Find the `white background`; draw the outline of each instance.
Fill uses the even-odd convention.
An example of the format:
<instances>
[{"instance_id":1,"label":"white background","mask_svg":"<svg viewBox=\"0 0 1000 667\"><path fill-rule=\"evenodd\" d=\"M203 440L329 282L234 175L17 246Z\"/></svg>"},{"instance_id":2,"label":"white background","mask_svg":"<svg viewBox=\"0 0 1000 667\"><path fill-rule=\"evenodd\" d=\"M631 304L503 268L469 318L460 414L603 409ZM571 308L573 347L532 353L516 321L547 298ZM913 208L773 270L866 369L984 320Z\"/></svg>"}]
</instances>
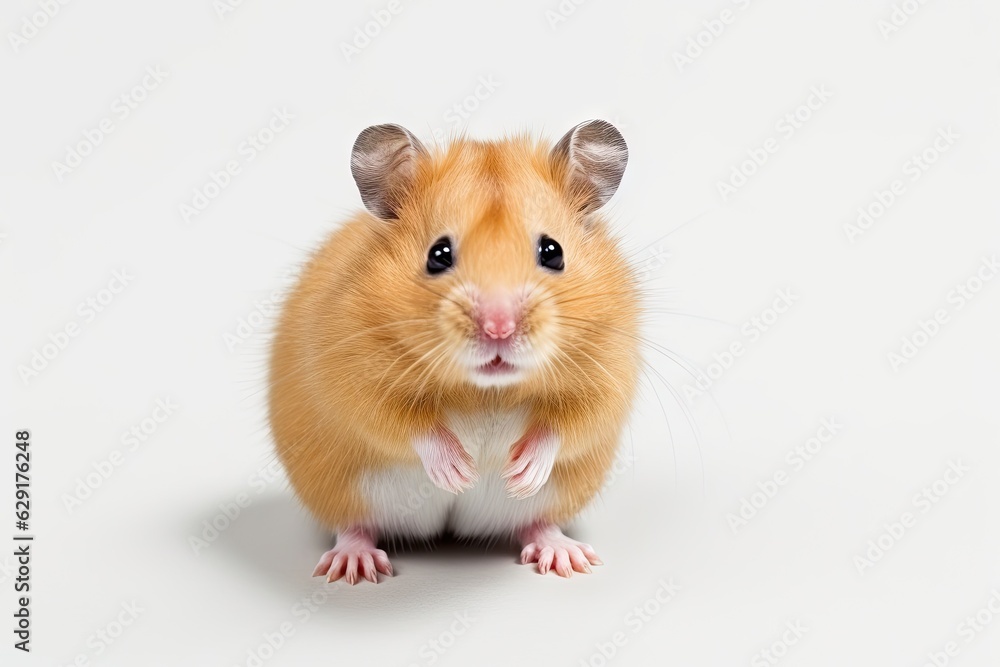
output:
<instances>
[{"instance_id":1,"label":"white background","mask_svg":"<svg viewBox=\"0 0 1000 667\"><path fill-rule=\"evenodd\" d=\"M348 60L341 47L389 4L249 1L223 14L210 2L69 2L34 33L23 23L40 11L37 0L6 0L3 14L0 257L3 369L3 541L12 533L13 432L31 429L33 486L32 654L22 655L4 630L3 664L220 665L374 664L379 665L765 665L761 651L773 646L783 665L922 665L955 641L948 664L973 667L1000 660L1000 617L970 633L965 624L1000 590L1000 513L997 331L1000 279L976 283L982 263L998 253L1000 7L985 0L906 2L913 15L891 32L892 2L563 2L499 2L403 0L389 24ZM396 577L376 586L329 586L307 576L330 541L297 505L282 478L264 482L272 456L263 416L263 382L274 292L343 216L361 206L349 172L349 147L365 125L397 121L430 142L436 130L490 137L525 129L554 140L576 123L596 116L617 123L631 148L631 162L610 210L649 291L648 376L607 493L571 529L596 547L607 565L566 581L516 564L516 548L448 546L395 554ZM180 211L232 159L241 171L189 222ZM785 458L831 418L843 428L800 470ZM710 396L683 396L693 379L651 345L668 348L715 377ZM777 150L734 192L723 198L718 186L773 137ZM902 194L859 236L844 230L898 178ZM295 116L251 162L240 144L267 126L276 108ZM179 407L133 450L122 439L168 398ZM68 174L54 168L106 118L114 127ZM889 360L940 309L947 319L902 366ZM795 302L753 341L742 327L768 310L781 289ZM9 548L0 549L4 629L15 605ZM932 503L913 498L945 475L952 461L968 469ZM229 527L196 551L191 542L214 520ZM169 75L153 89L130 92L156 66ZM787 650L780 644L789 621L808 629ZM760 506L744 525L731 526L745 499ZM142 608L126 628L116 626L123 604ZM939 155L930 147L948 127L957 138ZM680 587L670 602L656 601L661 580ZM914 518L897 538L884 534L907 511ZM103 291L122 269L131 277L118 294ZM913 181L913 155L937 158ZM724 365L716 359L736 341L744 353ZM118 463L106 480L94 475L118 449ZM239 499L249 504L231 521L219 516ZM959 309L956 285L980 290ZM144 97L122 118L120 96ZM752 498L778 472L787 483ZM789 136L783 117L809 117ZM474 110L453 124L455 104ZM86 299L106 301L92 315Z\"/></svg>"}]
</instances>

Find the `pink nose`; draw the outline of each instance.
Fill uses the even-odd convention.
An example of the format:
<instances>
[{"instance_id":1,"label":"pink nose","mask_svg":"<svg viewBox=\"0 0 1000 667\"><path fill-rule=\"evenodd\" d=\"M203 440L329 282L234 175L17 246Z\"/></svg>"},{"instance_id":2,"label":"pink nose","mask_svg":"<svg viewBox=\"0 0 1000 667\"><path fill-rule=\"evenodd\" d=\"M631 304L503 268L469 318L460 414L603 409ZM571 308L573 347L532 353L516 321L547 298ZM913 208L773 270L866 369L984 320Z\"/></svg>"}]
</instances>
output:
<instances>
[{"instance_id":1,"label":"pink nose","mask_svg":"<svg viewBox=\"0 0 1000 667\"><path fill-rule=\"evenodd\" d=\"M499 321L494 319L486 319L482 325L484 333L492 339L505 339L512 335L516 329L516 323L513 319L500 317Z\"/></svg>"},{"instance_id":2,"label":"pink nose","mask_svg":"<svg viewBox=\"0 0 1000 667\"><path fill-rule=\"evenodd\" d=\"M512 305L501 301L493 301L480 304L478 316L478 322L483 334L490 339L497 340L507 339L516 332L518 325L518 316Z\"/></svg>"}]
</instances>

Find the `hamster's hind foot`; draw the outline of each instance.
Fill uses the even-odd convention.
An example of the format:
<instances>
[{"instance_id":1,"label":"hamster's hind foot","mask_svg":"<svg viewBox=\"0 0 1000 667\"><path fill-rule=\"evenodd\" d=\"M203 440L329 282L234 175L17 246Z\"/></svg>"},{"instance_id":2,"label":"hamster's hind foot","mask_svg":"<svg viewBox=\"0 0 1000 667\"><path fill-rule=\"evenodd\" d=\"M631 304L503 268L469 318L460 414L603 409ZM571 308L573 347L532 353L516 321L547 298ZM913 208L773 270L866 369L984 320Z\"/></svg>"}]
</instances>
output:
<instances>
[{"instance_id":1,"label":"hamster's hind foot","mask_svg":"<svg viewBox=\"0 0 1000 667\"><path fill-rule=\"evenodd\" d=\"M553 569L558 575L569 578L574 572L591 573L590 565L602 565L603 563L590 545L579 542L564 535L557 525L546 522L538 522L520 531L519 538L522 545L521 564L537 563L538 573L545 574Z\"/></svg>"},{"instance_id":2,"label":"hamster's hind foot","mask_svg":"<svg viewBox=\"0 0 1000 667\"><path fill-rule=\"evenodd\" d=\"M324 554L313 572L313 576L326 576L329 583L343 578L350 585L356 584L362 577L373 583L378 583L377 573L392 577L393 571L386 552L376 548L375 541L371 533L360 528L352 528L338 534L335 547Z\"/></svg>"}]
</instances>

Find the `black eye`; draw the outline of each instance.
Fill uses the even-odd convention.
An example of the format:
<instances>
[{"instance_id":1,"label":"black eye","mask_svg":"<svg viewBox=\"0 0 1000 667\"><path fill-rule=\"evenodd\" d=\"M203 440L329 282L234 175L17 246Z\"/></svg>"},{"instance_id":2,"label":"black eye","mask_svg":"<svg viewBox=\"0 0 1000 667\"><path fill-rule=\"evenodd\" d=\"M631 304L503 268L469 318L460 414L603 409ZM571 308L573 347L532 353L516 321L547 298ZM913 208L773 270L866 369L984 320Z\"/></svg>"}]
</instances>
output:
<instances>
[{"instance_id":1,"label":"black eye","mask_svg":"<svg viewBox=\"0 0 1000 667\"><path fill-rule=\"evenodd\" d=\"M428 273L432 275L443 273L452 267L454 259L453 257L451 240L447 237L442 237L436 241L429 251L426 267Z\"/></svg>"},{"instance_id":2,"label":"black eye","mask_svg":"<svg viewBox=\"0 0 1000 667\"><path fill-rule=\"evenodd\" d=\"M539 241L538 254L538 262L540 266L557 271L562 271L564 267L563 251L559 243L547 236L542 236Z\"/></svg>"}]
</instances>

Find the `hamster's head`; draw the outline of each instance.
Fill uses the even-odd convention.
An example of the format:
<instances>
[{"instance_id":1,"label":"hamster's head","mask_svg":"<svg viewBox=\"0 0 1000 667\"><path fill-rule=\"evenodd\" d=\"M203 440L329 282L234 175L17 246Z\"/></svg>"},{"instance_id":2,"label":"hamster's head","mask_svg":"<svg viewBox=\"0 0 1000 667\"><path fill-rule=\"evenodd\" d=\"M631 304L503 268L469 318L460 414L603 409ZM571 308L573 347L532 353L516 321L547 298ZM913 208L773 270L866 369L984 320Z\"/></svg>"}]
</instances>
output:
<instances>
[{"instance_id":1,"label":"hamster's head","mask_svg":"<svg viewBox=\"0 0 1000 667\"><path fill-rule=\"evenodd\" d=\"M606 121L591 121L575 127L554 146L522 137L486 142L459 139L442 149L429 150L398 124L369 127L357 138L352 155L352 171L370 216L372 247L365 271L372 297L372 329L404 355L390 375L406 374L413 387L533 387L543 390L580 382L580 375L600 376L604 360L618 348L632 349L638 296L633 273L598 212L616 191L627 164L627 147L620 133Z\"/></svg>"}]
</instances>

